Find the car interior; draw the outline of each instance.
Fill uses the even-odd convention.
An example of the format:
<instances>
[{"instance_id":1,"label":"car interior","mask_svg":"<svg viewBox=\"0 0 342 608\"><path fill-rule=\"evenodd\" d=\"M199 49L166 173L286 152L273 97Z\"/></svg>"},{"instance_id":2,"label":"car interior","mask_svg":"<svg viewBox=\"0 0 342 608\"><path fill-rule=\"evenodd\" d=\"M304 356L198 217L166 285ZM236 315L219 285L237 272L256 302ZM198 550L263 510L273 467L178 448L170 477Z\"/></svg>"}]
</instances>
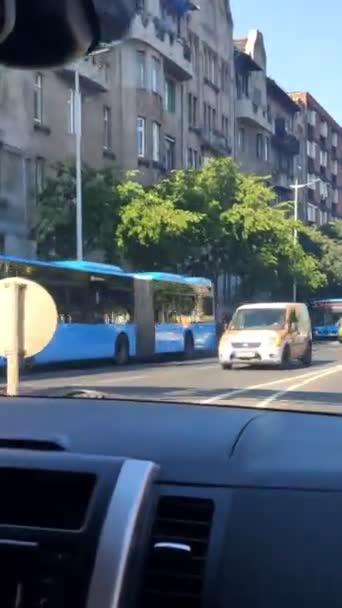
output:
<instances>
[{"instance_id":1,"label":"car interior","mask_svg":"<svg viewBox=\"0 0 342 608\"><path fill-rule=\"evenodd\" d=\"M242 408L88 398L0 398L0 608L217 608L292 608L339 607L342 602L341 566L342 534L342 423L340 416ZM0 62L14 67L53 66L84 55L103 39L120 39L126 31L135 9L127 0L3 0L1 13Z\"/></svg>"}]
</instances>

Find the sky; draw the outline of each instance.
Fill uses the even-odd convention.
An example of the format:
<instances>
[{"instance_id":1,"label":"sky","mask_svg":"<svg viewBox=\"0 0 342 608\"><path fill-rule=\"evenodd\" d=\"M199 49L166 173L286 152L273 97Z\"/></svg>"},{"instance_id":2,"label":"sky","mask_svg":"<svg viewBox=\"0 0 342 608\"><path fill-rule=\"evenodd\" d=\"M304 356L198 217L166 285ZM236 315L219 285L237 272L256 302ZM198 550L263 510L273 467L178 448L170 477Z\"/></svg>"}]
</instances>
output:
<instances>
[{"instance_id":1,"label":"sky","mask_svg":"<svg viewBox=\"0 0 342 608\"><path fill-rule=\"evenodd\" d=\"M258 29L263 33L267 58L267 74L276 80L281 87L288 91L304 90L310 92L325 109L342 125L342 0L249 0L230 0L234 24L234 38L245 37L249 29Z\"/></svg>"}]
</instances>

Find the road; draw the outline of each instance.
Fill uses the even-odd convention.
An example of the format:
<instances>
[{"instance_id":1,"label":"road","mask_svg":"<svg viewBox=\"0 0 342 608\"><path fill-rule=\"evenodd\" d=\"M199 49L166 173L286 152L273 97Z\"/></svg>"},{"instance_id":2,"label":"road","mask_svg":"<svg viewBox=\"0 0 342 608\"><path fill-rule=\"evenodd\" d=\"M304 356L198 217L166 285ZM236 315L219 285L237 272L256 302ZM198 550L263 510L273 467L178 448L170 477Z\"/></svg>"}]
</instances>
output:
<instances>
[{"instance_id":1,"label":"road","mask_svg":"<svg viewBox=\"0 0 342 608\"><path fill-rule=\"evenodd\" d=\"M242 368L224 371L220 367L216 359L204 359L188 362L173 362L143 365L133 364L123 368L118 368L109 366L92 369L55 371L32 373L22 378L20 389L22 395L51 395L60 396L81 390L95 390L117 398L193 402L203 404L232 405L246 407L292 409L296 410L342 412L342 345L333 342L316 344L314 348L314 361L311 369L295 364L288 370L256 369Z\"/></svg>"}]
</instances>

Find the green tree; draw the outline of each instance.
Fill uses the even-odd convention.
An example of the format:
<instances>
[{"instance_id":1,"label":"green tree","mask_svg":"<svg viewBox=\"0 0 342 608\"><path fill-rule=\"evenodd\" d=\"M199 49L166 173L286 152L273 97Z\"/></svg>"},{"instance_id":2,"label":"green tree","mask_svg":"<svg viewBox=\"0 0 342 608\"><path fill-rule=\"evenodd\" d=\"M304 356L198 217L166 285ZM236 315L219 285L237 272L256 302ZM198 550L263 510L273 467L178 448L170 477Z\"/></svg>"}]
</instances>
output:
<instances>
[{"instance_id":1,"label":"green tree","mask_svg":"<svg viewBox=\"0 0 342 608\"><path fill-rule=\"evenodd\" d=\"M52 167L51 175L47 179L45 187L37 202L37 221L35 231L38 244L38 250L40 257L74 258L76 250L76 190L75 167L72 163L59 163ZM115 261L117 257L117 249L113 237L119 217L119 202L116 198L116 189L122 177L116 169L110 168L99 171L84 165L82 172L83 241L85 258L92 251L100 249L104 254L106 261Z\"/></svg>"},{"instance_id":2,"label":"green tree","mask_svg":"<svg viewBox=\"0 0 342 608\"><path fill-rule=\"evenodd\" d=\"M191 236L192 231L201 219L201 214L179 208L171 198L162 197L158 188L144 189L139 183L127 182L119 185L117 189L120 197L121 204L120 221L116 233L116 241L124 258L132 264L136 269L146 269L150 268L175 270L184 259L186 255L186 242Z\"/></svg>"},{"instance_id":3,"label":"green tree","mask_svg":"<svg viewBox=\"0 0 342 608\"><path fill-rule=\"evenodd\" d=\"M294 277L300 286L307 285L310 290L315 289L324 284L325 277L315 256L304 250L300 242L295 243L293 238L294 224L286 208L273 206L274 194L262 178L242 174L230 158L213 160L198 170L172 172L168 177L157 185L147 190L138 184L131 183L119 185L121 204L120 222L117 231L117 241L126 258L136 267L165 269L209 276L215 281L218 275L225 272L240 276L244 295L249 297L261 290L289 295Z\"/></svg>"}]
</instances>

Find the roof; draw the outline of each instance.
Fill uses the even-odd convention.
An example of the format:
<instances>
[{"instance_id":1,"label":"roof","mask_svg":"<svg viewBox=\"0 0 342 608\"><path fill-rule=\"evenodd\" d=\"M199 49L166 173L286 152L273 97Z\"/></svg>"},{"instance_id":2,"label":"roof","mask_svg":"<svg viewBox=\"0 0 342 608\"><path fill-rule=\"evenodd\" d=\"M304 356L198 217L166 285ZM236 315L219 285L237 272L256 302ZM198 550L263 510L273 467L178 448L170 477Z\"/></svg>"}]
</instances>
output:
<instances>
[{"instance_id":1,"label":"roof","mask_svg":"<svg viewBox=\"0 0 342 608\"><path fill-rule=\"evenodd\" d=\"M274 302L272 303L269 302L265 303L252 303L239 306L238 309L282 309L292 304L293 303L287 302ZM299 304L301 303L296 303Z\"/></svg>"},{"instance_id":2,"label":"roof","mask_svg":"<svg viewBox=\"0 0 342 608\"><path fill-rule=\"evenodd\" d=\"M320 115L324 117L327 122L334 126L335 130L342 132L342 127L329 113L309 92L305 91L295 91L293 92L289 92L288 95L297 102L301 102L305 106L317 111Z\"/></svg>"},{"instance_id":3,"label":"roof","mask_svg":"<svg viewBox=\"0 0 342 608\"><path fill-rule=\"evenodd\" d=\"M136 273L125 272L121 267L114 265L86 261L72 260L50 261L50 262L45 261L33 260L11 256L6 256L0 255L0 261L26 264L45 267L67 269L84 272L115 275L123 275L131 278L135 278L175 282L183 284L211 287L212 283L209 279L202 277L190 277L176 274L159 272L140 272Z\"/></svg>"},{"instance_id":4,"label":"roof","mask_svg":"<svg viewBox=\"0 0 342 608\"><path fill-rule=\"evenodd\" d=\"M125 274L125 271L121 267L114 265L92 262L87 261L71 260L63 260L61 261L52 262L51 264L56 267L71 269L86 272L100 273L111 274Z\"/></svg>"},{"instance_id":5,"label":"roof","mask_svg":"<svg viewBox=\"0 0 342 608\"><path fill-rule=\"evenodd\" d=\"M141 272L139 273L131 273L136 278L137 278L166 281L171 282L175 282L183 284L194 285L201 285L211 287L211 282L209 279L201 277L188 277L183 275L179 275L171 273L155 272Z\"/></svg>"},{"instance_id":6,"label":"roof","mask_svg":"<svg viewBox=\"0 0 342 608\"><path fill-rule=\"evenodd\" d=\"M291 97L285 90L280 87L276 81L268 77L267 78L267 91L268 95L272 96L290 112L294 114L300 111L300 107Z\"/></svg>"},{"instance_id":7,"label":"roof","mask_svg":"<svg viewBox=\"0 0 342 608\"><path fill-rule=\"evenodd\" d=\"M313 304L320 304L331 303L342 304L342 298L325 298L323 299L319 299L313 300Z\"/></svg>"},{"instance_id":8,"label":"roof","mask_svg":"<svg viewBox=\"0 0 342 608\"><path fill-rule=\"evenodd\" d=\"M34 265L39 266L49 267L53 266L53 262L34 260L23 258L18 257L14 256L10 256L0 255L0 261L18 263Z\"/></svg>"}]
</instances>

